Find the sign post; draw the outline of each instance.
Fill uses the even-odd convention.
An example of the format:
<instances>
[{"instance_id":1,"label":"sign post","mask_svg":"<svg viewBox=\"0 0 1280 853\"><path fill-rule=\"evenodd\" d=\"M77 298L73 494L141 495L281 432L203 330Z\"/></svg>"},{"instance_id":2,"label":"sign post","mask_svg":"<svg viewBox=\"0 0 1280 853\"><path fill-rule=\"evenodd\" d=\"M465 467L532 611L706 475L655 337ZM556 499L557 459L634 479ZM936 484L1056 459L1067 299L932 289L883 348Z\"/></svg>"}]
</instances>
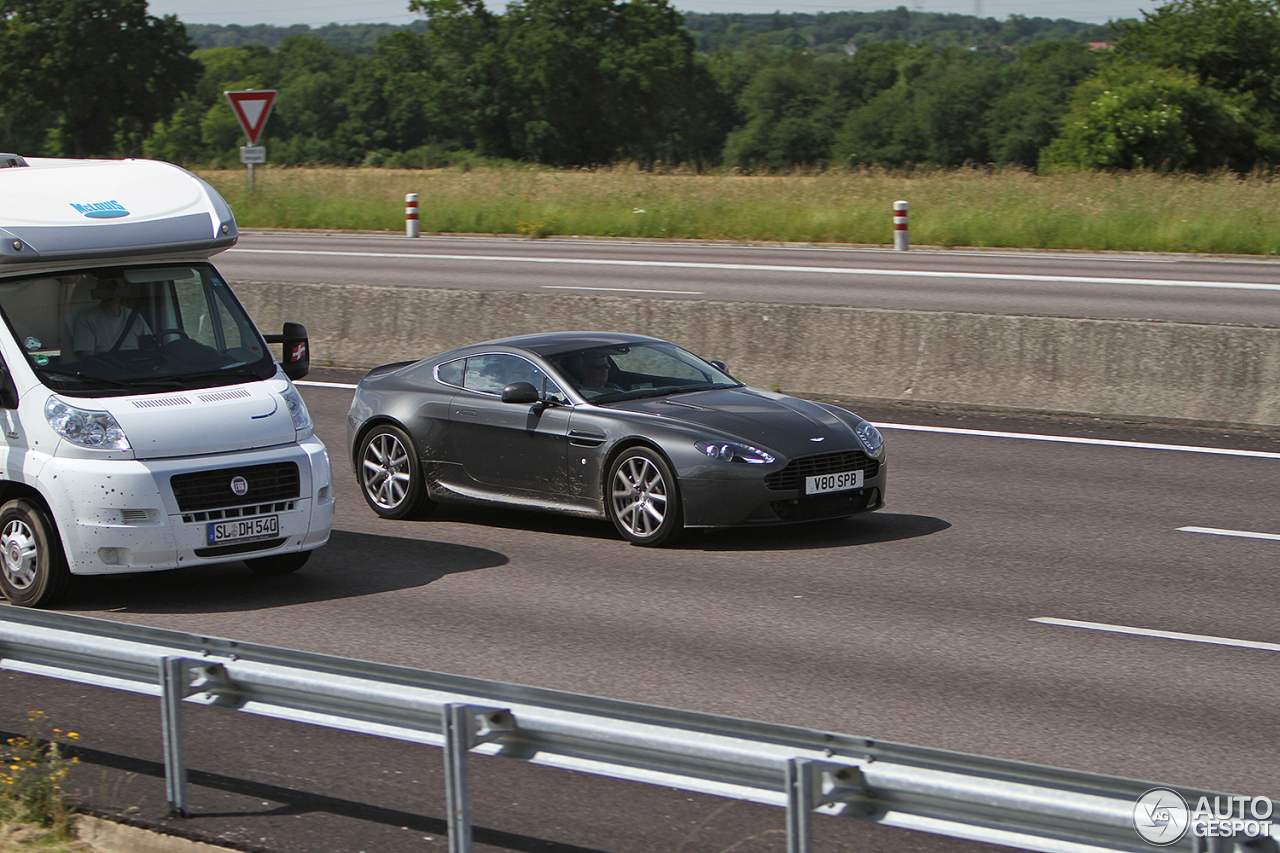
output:
<instances>
[{"instance_id":1,"label":"sign post","mask_svg":"<svg viewBox=\"0 0 1280 853\"><path fill-rule=\"evenodd\" d=\"M277 90L239 90L224 92L250 144L241 148L241 162L248 166L248 178L250 191L254 189L254 164L266 162L266 152L264 147L257 145L257 141L263 130L277 94Z\"/></svg>"}]
</instances>

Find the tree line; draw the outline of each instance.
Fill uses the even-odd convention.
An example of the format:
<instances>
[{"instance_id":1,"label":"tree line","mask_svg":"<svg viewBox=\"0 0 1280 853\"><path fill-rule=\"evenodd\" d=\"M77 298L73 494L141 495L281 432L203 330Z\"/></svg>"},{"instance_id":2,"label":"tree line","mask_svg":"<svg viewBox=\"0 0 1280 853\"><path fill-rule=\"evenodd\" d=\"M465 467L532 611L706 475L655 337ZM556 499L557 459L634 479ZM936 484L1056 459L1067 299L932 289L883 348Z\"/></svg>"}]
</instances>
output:
<instances>
[{"instance_id":1,"label":"tree line","mask_svg":"<svg viewBox=\"0 0 1280 853\"><path fill-rule=\"evenodd\" d=\"M483 157L569 167L594 167L618 162L760 172L801 168L996 165L1038 170L1143 168L1170 171L1255 170L1280 162L1280 0L1171 0L1139 20L1114 22L1103 40L1095 27L1013 16L1005 22L894 11L806 16L699 16L680 14L663 0L516 0L497 13L477 0L407 0L424 20L408 27L285 33L275 45L238 42L223 29L221 46L197 48L187 27L172 17L147 16L145 0L0 0L0 149L33 155L76 156L145 155L193 166L235 165L243 138L223 91L267 87L280 92L263 140L271 163L432 167Z\"/></svg>"}]
</instances>

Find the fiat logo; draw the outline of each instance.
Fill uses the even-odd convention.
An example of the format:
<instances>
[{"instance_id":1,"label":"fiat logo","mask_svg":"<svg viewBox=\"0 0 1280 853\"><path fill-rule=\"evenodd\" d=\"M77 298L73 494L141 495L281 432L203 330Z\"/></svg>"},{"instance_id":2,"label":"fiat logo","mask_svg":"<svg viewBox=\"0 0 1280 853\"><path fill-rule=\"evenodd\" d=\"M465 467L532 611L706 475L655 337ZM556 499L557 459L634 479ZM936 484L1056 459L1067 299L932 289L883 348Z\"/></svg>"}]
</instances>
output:
<instances>
[{"instance_id":1,"label":"fiat logo","mask_svg":"<svg viewBox=\"0 0 1280 853\"><path fill-rule=\"evenodd\" d=\"M238 496L245 496L249 490L249 485L247 480L241 476L235 476L230 482L230 487L233 493Z\"/></svg>"}]
</instances>

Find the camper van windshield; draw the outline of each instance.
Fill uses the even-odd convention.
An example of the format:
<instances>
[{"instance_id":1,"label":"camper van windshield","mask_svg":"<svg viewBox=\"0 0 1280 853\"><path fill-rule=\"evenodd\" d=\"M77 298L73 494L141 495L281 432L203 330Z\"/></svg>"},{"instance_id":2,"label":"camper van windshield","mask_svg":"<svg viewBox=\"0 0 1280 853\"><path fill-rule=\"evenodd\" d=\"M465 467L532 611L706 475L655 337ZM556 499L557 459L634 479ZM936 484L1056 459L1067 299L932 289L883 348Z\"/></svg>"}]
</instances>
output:
<instances>
[{"instance_id":1,"label":"camper van windshield","mask_svg":"<svg viewBox=\"0 0 1280 853\"><path fill-rule=\"evenodd\" d=\"M277 368L261 336L216 271L206 264L183 265L106 267L0 281L0 313L45 386L71 396L144 393L157 390L191 389L271 377Z\"/></svg>"}]
</instances>

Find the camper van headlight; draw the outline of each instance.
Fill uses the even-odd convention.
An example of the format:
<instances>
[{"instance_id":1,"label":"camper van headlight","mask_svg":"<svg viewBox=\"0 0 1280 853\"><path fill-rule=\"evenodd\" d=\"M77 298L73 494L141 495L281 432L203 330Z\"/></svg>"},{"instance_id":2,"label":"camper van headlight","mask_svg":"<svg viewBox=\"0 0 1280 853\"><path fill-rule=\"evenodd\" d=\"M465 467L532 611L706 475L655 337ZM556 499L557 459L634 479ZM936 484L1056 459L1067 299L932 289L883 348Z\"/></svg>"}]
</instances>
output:
<instances>
[{"instance_id":1,"label":"camper van headlight","mask_svg":"<svg viewBox=\"0 0 1280 853\"><path fill-rule=\"evenodd\" d=\"M86 410L70 405L52 396L45 405L45 413L47 420L56 433L76 446L97 450L130 451L130 444L119 424L109 412Z\"/></svg>"},{"instance_id":2,"label":"camper van headlight","mask_svg":"<svg viewBox=\"0 0 1280 853\"><path fill-rule=\"evenodd\" d=\"M306 406L295 386L291 382L281 393L292 417L295 428L299 433L313 429L313 424Z\"/></svg>"}]
</instances>

